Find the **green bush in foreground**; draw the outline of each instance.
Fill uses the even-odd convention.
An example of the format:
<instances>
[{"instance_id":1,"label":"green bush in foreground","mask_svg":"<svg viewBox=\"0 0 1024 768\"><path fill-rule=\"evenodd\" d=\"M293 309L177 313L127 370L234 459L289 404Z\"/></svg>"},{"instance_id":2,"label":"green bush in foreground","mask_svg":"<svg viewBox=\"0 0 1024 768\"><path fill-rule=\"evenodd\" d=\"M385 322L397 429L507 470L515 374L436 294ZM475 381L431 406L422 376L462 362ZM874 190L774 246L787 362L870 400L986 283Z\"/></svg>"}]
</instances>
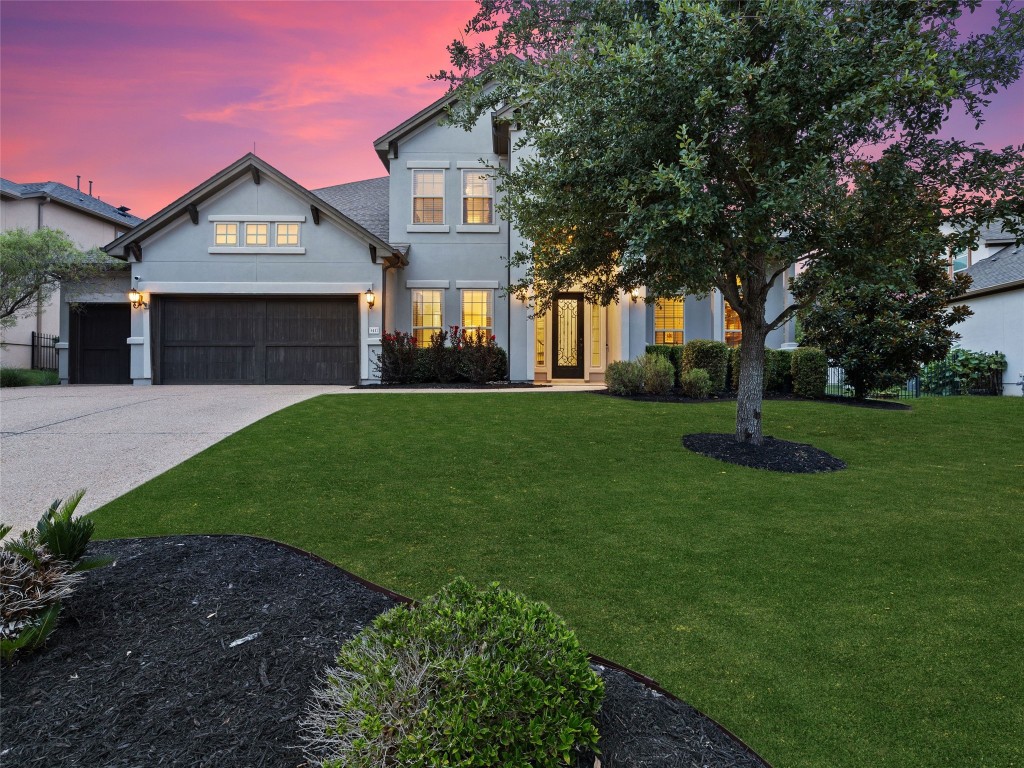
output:
<instances>
[{"instance_id":1,"label":"green bush in foreground","mask_svg":"<svg viewBox=\"0 0 1024 768\"><path fill-rule=\"evenodd\" d=\"M685 396L696 399L705 399L709 398L713 391L713 385L708 372L703 369L696 368L685 372L682 376L680 388Z\"/></svg>"},{"instance_id":2,"label":"green bush in foreground","mask_svg":"<svg viewBox=\"0 0 1024 768\"><path fill-rule=\"evenodd\" d=\"M649 394L656 395L662 395L667 393L672 389L675 378L675 371L670 361L664 357L657 354L644 353L637 361L641 371L644 391Z\"/></svg>"},{"instance_id":3,"label":"green bush in foreground","mask_svg":"<svg viewBox=\"0 0 1024 768\"><path fill-rule=\"evenodd\" d=\"M55 385L59 383L59 377L55 371L8 368L0 368L0 387L15 387L32 386Z\"/></svg>"},{"instance_id":4,"label":"green bush in foreground","mask_svg":"<svg viewBox=\"0 0 1024 768\"><path fill-rule=\"evenodd\" d=\"M481 593L460 577L418 607L398 607L382 615L341 648L336 664L315 692L304 723L307 757L311 763L340 768L456 766L470 767L557 766L569 763L576 746L596 747L598 735L594 719L603 696L603 683L590 668L573 632L549 608L493 584Z\"/></svg>"},{"instance_id":5,"label":"green bush in foreground","mask_svg":"<svg viewBox=\"0 0 1024 768\"><path fill-rule=\"evenodd\" d=\"M628 396L638 394L643 391L643 372L638 363L631 361L615 361L608 364L606 371L606 384L611 394Z\"/></svg>"},{"instance_id":6,"label":"green bush in foreground","mask_svg":"<svg viewBox=\"0 0 1024 768\"><path fill-rule=\"evenodd\" d=\"M828 370L828 362L825 354L822 350L811 347L802 347L792 351L791 364L793 394L800 397L815 398L820 398L824 397L827 382Z\"/></svg>"},{"instance_id":7,"label":"green bush in foreground","mask_svg":"<svg viewBox=\"0 0 1024 768\"><path fill-rule=\"evenodd\" d=\"M726 378L730 355L730 349L725 343L711 340L697 339L686 343L683 349L681 360L681 376L688 371L699 368L707 371L712 383L713 389L717 392L725 390L727 385Z\"/></svg>"},{"instance_id":8,"label":"green bush in foreground","mask_svg":"<svg viewBox=\"0 0 1024 768\"><path fill-rule=\"evenodd\" d=\"M682 368L682 359L683 345L659 345L653 344L646 346L645 351L648 354L654 354L659 355L669 360L673 367L675 376L675 385L679 385Z\"/></svg>"}]
</instances>

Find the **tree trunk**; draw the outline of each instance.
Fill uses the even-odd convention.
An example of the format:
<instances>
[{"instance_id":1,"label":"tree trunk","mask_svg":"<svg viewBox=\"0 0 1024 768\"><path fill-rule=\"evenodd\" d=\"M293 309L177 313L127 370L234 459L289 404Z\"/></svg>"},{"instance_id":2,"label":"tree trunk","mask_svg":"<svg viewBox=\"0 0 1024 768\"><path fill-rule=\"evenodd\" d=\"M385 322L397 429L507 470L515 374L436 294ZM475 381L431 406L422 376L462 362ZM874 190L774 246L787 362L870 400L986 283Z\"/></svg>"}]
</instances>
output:
<instances>
[{"instance_id":1,"label":"tree trunk","mask_svg":"<svg viewBox=\"0 0 1024 768\"><path fill-rule=\"evenodd\" d=\"M742 340L740 356L740 367L736 421L736 441L759 446L763 443L762 426L762 409L764 386L765 342L767 331L762 312L760 317L749 322L744 317L742 324Z\"/></svg>"}]
</instances>

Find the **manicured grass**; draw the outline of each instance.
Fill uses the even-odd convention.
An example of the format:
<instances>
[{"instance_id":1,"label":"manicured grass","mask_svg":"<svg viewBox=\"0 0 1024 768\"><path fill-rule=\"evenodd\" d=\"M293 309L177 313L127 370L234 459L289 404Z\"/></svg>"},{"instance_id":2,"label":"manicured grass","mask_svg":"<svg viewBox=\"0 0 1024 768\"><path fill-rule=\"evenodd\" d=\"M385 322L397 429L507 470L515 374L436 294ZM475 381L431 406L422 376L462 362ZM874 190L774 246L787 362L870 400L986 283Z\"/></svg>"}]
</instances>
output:
<instances>
[{"instance_id":1,"label":"manicured grass","mask_svg":"<svg viewBox=\"0 0 1024 768\"><path fill-rule=\"evenodd\" d=\"M768 434L813 444L849 462L848 470L828 475L780 475L728 465L690 453L679 444L683 433L732 430L733 404L642 404L590 394L539 394L390 394L325 396L296 405L255 424L94 513L99 536L116 537L192 532L245 532L277 539L319 553L353 572L406 594L424 598L459 573L480 584L493 580L547 602L576 628L586 648L646 673L735 732L777 766L1010 766L1024 763L1024 400L1016 398L922 399L911 412L877 411L818 403L767 402L764 410Z\"/></svg>"}]
</instances>

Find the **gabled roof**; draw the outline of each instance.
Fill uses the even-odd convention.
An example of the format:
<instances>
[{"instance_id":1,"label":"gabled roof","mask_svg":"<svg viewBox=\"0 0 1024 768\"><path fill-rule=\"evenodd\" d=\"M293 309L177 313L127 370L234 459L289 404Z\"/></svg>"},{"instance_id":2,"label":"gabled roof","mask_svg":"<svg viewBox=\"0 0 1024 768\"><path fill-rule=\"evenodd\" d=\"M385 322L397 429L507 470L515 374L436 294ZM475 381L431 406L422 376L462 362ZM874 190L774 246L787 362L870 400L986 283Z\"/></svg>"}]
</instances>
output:
<instances>
[{"instance_id":1,"label":"gabled roof","mask_svg":"<svg viewBox=\"0 0 1024 768\"><path fill-rule=\"evenodd\" d=\"M374 147L379 157L386 168L390 169L390 159L389 154L392 143L398 141L429 122L434 120L451 105L457 101L456 91L452 90L408 119L386 133L374 141Z\"/></svg>"},{"instance_id":2,"label":"gabled roof","mask_svg":"<svg viewBox=\"0 0 1024 768\"><path fill-rule=\"evenodd\" d=\"M45 182L19 183L0 178L0 193L5 197L16 199L49 198L71 208L129 229L139 224L144 220L128 213L129 208L115 207L97 198L58 182L49 181Z\"/></svg>"},{"instance_id":3,"label":"gabled roof","mask_svg":"<svg viewBox=\"0 0 1024 768\"><path fill-rule=\"evenodd\" d=\"M248 153L240 159L190 191L146 220L135 229L112 242L103 248L107 253L118 258L127 259L126 247L141 244L145 239L185 216L189 215L189 206L197 205L226 188L242 177L252 175L254 180L263 175L286 188L305 201L321 215L326 217L351 234L366 241L372 252L380 248L386 255L396 252L386 241L346 215L322 198L317 196L252 153Z\"/></svg>"},{"instance_id":4,"label":"gabled roof","mask_svg":"<svg viewBox=\"0 0 1024 768\"><path fill-rule=\"evenodd\" d=\"M966 274L972 278L972 284L965 297L1008 290L1018 287L1024 288L1024 245L1008 245L991 256L980 260L966 270Z\"/></svg>"},{"instance_id":5,"label":"gabled roof","mask_svg":"<svg viewBox=\"0 0 1024 768\"><path fill-rule=\"evenodd\" d=\"M984 245L1013 244L1016 239L1013 233L1005 229L998 223L981 227L980 240Z\"/></svg>"},{"instance_id":6,"label":"gabled roof","mask_svg":"<svg viewBox=\"0 0 1024 768\"><path fill-rule=\"evenodd\" d=\"M389 177L381 177L311 190L313 194L325 201L383 240L389 240Z\"/></svg>"}]
</instances>

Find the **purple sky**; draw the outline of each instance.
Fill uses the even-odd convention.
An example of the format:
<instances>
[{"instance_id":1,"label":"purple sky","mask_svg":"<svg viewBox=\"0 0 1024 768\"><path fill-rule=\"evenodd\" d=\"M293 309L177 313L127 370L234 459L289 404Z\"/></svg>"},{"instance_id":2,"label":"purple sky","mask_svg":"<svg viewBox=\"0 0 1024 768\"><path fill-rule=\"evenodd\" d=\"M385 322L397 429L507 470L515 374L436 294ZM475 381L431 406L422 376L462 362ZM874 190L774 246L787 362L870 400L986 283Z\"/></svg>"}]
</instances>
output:
<instances>
[{"instance_id":1,"label":"purple sky","mask_svg":"<svg viewBox=\"0 0 1024 768\"><path fill-rule=\"evenodd\" d=\"M150 215L251 149L309 189L385 174L372 148L372 141L444 93L445 87L425 77L448 64L445 45L458 35L476 6L468 0L401 2L23 2L3 0L0 11L0 174L16 182L56 180L74 186L76 173L95 181L94 193L113 205L128 204L138 216ZM975 133L972 121L951 119L950 133L994 146L1024 143L1024 85L995 96L985 127ZM995 18L995 2L985 2L980 12L963 27L975 30L990 27Z\"/></svg>"}]
</instances>

